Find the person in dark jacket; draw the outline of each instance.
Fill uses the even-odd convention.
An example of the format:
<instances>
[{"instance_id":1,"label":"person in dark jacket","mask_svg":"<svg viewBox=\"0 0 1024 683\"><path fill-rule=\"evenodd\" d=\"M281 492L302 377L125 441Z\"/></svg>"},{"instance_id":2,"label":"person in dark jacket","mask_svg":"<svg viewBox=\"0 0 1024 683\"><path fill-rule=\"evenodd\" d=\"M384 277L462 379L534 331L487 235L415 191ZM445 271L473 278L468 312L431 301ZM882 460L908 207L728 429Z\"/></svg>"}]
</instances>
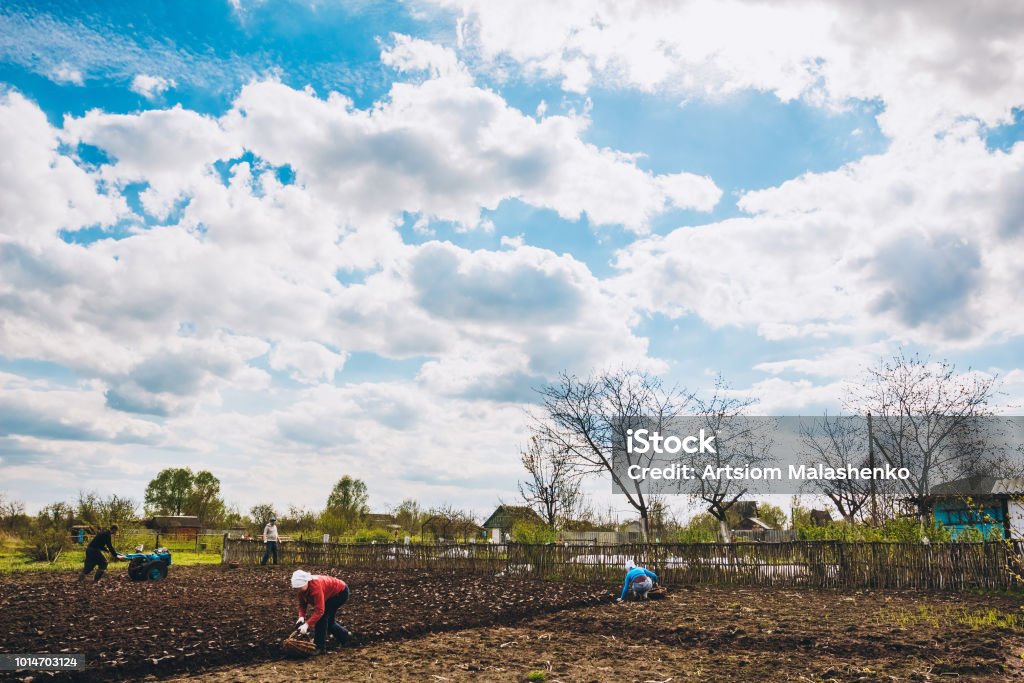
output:
<instances>
[{"instance_id":1,"label":"person in dark jacket","mask_svg":"<svg viewBox=\"0 0 1024 683\"><path fill-rule=\"evenodd\" d=\"M94 536L86 548L84 568L77 580L82 581L96 567L94 582L98 582L103 575L108 565L103 553L107 549L115 559L123 559L122 555L115 550L112 544L112 537L118 530L117 525L113 525L107 530L102 530Z\"/></svg>"},{"instance_id":2,"label":"person in dark jacket","mask_svg":"<svg viewBox=\"0 0 1024 683\"><path fill-rule=\"evenodd\" d=\"M349 599L350 589L344 581L330 576L314 575L301 569L294 572L291 579L291 586L296 592L298 615L296 627L301 634L305 635L312 628L314 632L314 642L320 654L326 653L326 640L328 631L343 645L349 642L353 635L335 620L337 610Z\"/></svg>"}]
</instances>

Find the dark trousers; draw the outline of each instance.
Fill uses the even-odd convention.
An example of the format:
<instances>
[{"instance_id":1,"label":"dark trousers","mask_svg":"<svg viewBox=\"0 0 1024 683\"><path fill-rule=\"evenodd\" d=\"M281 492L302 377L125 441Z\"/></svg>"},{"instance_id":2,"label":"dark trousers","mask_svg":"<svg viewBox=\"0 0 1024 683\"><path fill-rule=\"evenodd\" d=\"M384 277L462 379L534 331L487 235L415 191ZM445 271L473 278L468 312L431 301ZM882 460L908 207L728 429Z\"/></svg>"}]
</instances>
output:
<instances>
[{"instance_id":1,"label":"dark trousers","mask_svg":"<svg viewBox=\"0 0 1024 683\"><path fill-rule=\"evenodd\" d=\"M83 570L80 578L84 578L87 575L95 568L97 568L95 580L98 581L107 568L108 562L101 551L95 548L87 548L85 552L85 561Z\"/></svg>"},{"instance_id":2,"label":"dark trousers","mask_svg":"<svg viewBox=\"0 0 1024 683\"><path fill-rule=\"evenodd\" d=\"M350 595L350 590L347 586L342 592L325 601L325 612L314 626L314 641L318 649L323 650L326 646L326 638L328 629L340 644L345 644L350 639L350 633L343 627L335 621L336 612L348 599Z\"/></svg>"},{"instance_id":3,"label":"dark trousers","mask_svg":"<svg viewBox=\"0 0 1024 683\"><path fill-rule=\"evenodd\" d=\"M261 565L266 565L272 554L273 557L273 565L279 564L278 563L277 541L267 541L265 544L265 551L261 561Z\"/></svg>"}]
</instances>

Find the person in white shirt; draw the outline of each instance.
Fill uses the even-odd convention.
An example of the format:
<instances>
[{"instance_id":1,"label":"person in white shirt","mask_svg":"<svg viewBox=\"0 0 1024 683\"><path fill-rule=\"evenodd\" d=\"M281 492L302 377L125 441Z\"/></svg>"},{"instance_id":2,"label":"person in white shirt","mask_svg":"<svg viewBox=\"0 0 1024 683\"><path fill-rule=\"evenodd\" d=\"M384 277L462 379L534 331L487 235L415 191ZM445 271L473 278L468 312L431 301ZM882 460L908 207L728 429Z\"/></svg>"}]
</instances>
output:
<instances>
[{"instance_id":1,"label":"person in white shirt","mask_svg":"<svg viewBox=\"0 0 1024 683\"><path fill-rule=\"evenodd\" d=\"M279 537L276 522L276 517L272 516L264 528L263 533L263 541L265 545L265 551L260 564L265 566L272 555L274 565L278 565L278 543Z\"/></svg>"}]
</instances>

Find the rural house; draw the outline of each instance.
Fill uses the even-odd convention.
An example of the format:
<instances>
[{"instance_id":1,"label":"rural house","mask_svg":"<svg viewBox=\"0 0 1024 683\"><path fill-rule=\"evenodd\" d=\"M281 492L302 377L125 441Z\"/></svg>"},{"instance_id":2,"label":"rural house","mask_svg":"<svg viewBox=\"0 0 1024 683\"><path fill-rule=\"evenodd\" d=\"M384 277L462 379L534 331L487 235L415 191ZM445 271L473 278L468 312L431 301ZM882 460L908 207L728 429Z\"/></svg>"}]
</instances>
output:
<instances>
[{"instance_id":1,"label":"rural house","mask_svg":"<svg viewBox=\"0 0 1024 683\"><path fill-rule=\"evenodd\" d=\"M514 523L523 522L538 524L543 524L543 520L530 507L522 506L500 505L483 524L488 540L492 543L504 543L509 541Z\"/></svg>"},{"instance_id":2,"label":"rural house","mask_svg":"<svg viewBox=\"0 0 1024 683\"><path fill-rule=\"evenodd\" d=\"M812 509L809 514L809 520L812 525L817 526L826 526L833 521L832 518L831 513L827 510Z\"/></svg>"},{"instance_id":3,"label":"rural house","mask_svg":"<svg viewBox=\"0 0 1024 683\"><path fill-rule=\"evenodd\" d=\"M987 537L994 532L1006 538L1020 538L1024 533L1024 479L1002 479L981 475L951 481L932 487L930 495L924 499L923 509L931 513L937 522L949 529L954 538L970 529L976 529Z\"/></svg>"},{"instance_id":4,"label":"rural house","mask_svg":"<svg viewBox=\"0 0 1024 683\"><path fill-rule=\"evenodd\" d=\"M386 513L369 513L363 516L362 520L368 528L399 528L395 515Z\"/></svg>"},{"instance_id":5,"label":"rural house","mask_svg":"<svg viewBox=\"0 0 1024 683\"><path fill-rule=\"evenodd\" d=\"M198 517L194 516L154 516L145 523L146 527L160 534L172 535L176 537L192 538L196 538L201 531L202 525Z\"/></svg>"},{"instance_id":6,"label":"rural house","mask_svg":"<svg viewBox=\"0 0 1024 683\"><path fill-rule=\"evenodd\" d=\"M775 529L773 527L757 517L746 517L739 522L734 529L741 531L769 531Z\"/></svg>"}]
</instances>

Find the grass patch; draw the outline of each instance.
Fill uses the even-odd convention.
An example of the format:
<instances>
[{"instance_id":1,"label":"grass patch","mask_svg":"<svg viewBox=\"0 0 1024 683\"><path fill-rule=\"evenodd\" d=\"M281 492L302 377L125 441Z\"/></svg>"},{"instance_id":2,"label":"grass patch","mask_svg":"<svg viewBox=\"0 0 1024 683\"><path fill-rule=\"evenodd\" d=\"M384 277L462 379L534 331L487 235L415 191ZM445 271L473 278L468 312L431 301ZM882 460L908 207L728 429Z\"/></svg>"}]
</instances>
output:
<instances>
[{"instance_id":1,"label":"grass patch","mask_svg":"<svg viewBox=\"0 0 1024 683\"><path fill-rule=\"evenodd\" d=\"M543 670L534 670L527 673L526 680L531 683L545 683L548 679L548 673Z\"/></svg>"},{"instance_id":2,"label":"grass patch","mask_svg":"<svg viewBox=\"0 0 1024 683\"><path fill-rule=\"evenodd\" d=\"M1024 612L1007 612L994 608L973 610L965 607L953 608L948 606L943 610L936 610L928 605L918 605L916 610L906 609L886 610L882 616L882 622L905 629L927 626L935 628L951 623L968 627L975 630L990 629L1004 629L1016 631L1024 631Z\"/></svg>"},{"instance_id":3,"label":"grass patch","mask_svg":"<svg viewBox=\"0 0 1024 683\"><path fill-rule=\"evenodd\" d=\"M63 552L53 563L35 561L28 556L17 546L0 547L0 574L27 571L58 571L81 570L84 563L84 550L78 547L73 550ZM219 552L172 551L172 566L184 566L218 564L222 561ZM127 562L111 562L108 571L126 570Z\"/></svg>"}]
</instances>

